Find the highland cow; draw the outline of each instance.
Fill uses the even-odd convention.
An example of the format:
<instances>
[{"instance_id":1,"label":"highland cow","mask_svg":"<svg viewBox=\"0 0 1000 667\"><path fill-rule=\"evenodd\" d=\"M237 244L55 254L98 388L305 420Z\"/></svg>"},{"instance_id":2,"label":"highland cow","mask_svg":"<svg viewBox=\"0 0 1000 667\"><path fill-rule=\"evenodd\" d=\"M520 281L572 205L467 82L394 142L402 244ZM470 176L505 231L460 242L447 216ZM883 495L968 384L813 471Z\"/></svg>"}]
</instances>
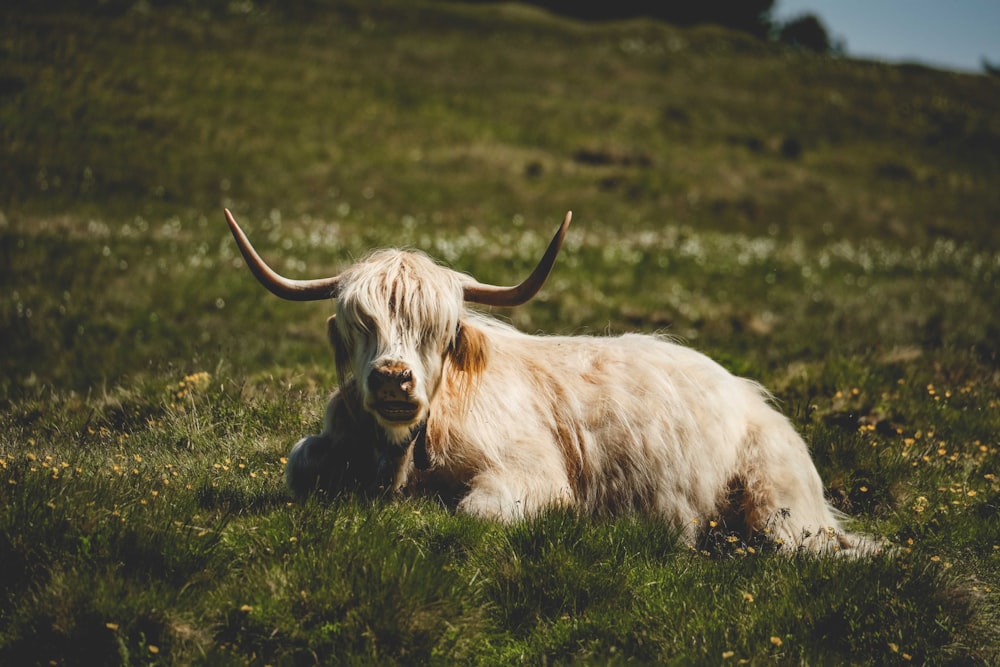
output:
<instances>
[{"instance_id":1,"label":"highland cow","mask_svg":"<svg viewBox=\"0 0 1000 667\"><path fill-rule=\"evenodd\" d=\"M538 266L524 282L511 288L488 285L436 263L420 252L380 249L332 278L293 281L278 275L263 262L227 210L228 223L253 274L274 294L292 300L336 299L336 313L327 323L341 384L329 403L324 433L301 440L290 455L286 473L290 488L300 494L316 486L331 490L351 486L438 494L460 511L511 522L559 505L608 516L635 511L664 519L694 541L701 527L713 520L740 527L746 537L766 532L787 550L802 547L818 552L864 546L866 539L843 532L840 516L825 499L821 480L806 445L789 421L772 407L769 394L755 382L734 376L707 356L657 335L585 336L530 336L465 304L512 307L530 300L541 288L553 266L572 215L567 214Z\"/></svg>"}]
</instances>

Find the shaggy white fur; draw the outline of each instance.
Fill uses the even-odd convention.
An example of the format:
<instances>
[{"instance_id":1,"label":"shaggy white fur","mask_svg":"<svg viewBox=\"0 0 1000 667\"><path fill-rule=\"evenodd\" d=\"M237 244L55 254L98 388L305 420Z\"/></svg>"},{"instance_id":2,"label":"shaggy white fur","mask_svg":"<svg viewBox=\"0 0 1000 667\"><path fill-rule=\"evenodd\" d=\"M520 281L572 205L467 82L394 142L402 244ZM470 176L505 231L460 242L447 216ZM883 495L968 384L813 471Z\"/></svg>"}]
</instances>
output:
<instances>
[{"instance_id":1,"label":"shaggy white fur","mask_svg":"<svg viewBox=\"0 0 1000 667\"><path fill-rule=\"evenodd\" d=\"M734 376L705 355L660 336L629 334L616 337L530 336L465 306L472 278L440 266L419 252L384 249L357 263L335 279L337 312L328 325L343 386L331 399L324 434L301 440L288 459L288 484L300 494L313 484L338 477L352 456L361 456L366 483L401 491L438 493L454 500L457 510L503 520L517 520L558 504L609 515L635 510L659 517L683 529L691 541L710 520L719 521L746 534L766 532L789 550L801 547L817 552L871 549L866 537L845 533L840 516L829 504L806 444L757 383Z\"/></svg>"},{"instance_id":2,"label":"shaggy white fur","mask_svg":"<svg viewBox=\"0 0 1000 667\"><path fill-rule=\"evenodd\" d=\"M823 486L805 444L787 419L770 406L768 394L757 383L734 376L705 355L657 336L630 334L618 337L531 337L483 315L467 312L460 321L461 345L481 346L473 355L485 362L472 371L455 363L452 340L424 338L420 358L443 360L426 376L436 385L426 412L425 466L415 466L408 434L400 439L393 424L384 432L403 449L381 446L381 459L395 471L385 480L397 491L458 493L457 510L504 520L515 520L557 504L606 515L636 510L658 516L683 529L691 542L708 522L716 519L745 534L767 532L787 548L804 547L817 552L869 547L866 538L844 532L840 515L825 501ZM349 392L332 397L330 415ZM327 423L327 434L345 424Z\"/></svg>"}]
</instances>

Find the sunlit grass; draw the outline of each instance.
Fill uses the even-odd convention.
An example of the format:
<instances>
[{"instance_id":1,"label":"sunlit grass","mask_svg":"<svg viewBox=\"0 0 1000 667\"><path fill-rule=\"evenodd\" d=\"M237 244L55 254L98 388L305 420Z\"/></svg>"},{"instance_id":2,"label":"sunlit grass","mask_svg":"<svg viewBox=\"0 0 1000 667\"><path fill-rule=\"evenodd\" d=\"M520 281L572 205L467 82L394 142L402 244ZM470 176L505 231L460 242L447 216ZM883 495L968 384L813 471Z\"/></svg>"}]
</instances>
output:
<instances>
[{"instance_id":1,"label":"sunlit grass","mask_svg":"<svg viewBox=\"0 0 1000 667\"><path fill-rule=\"evenodd\" d=\"M0 560L0 664L552 664L992 664L1000 651L1000 378L1000 248L997 244L997 87L991 79L790 54L708 27L684 31L643 21L587 26L510 5L342 3L301 5L302 17L268 12L264 3L229 3L211 17L153 4L109 16L4 13L0 110ZM284 458L295 440L320 429L325 400L337 381L323 327L332 305L288 303L272 298L249 276L220 214L231 206L268 262L292 277L328 276L377 246L409 246L484 280L508 284L530 270L568 208L575 218L552 278L530 305L494 313L528 332L605 335L630 330L665 332L764 384L806 438L831 499L855 529L881 540L886 552L867 559L782 557L766 539L748 543L715 524L698 544L684 544L674 528L635 516L599 520L557 511L511 527L453 515L430 501L344 498L292 503L283 486Z\"/></svg>"},{"instance_id":2,"label":"sunlit grass","mask_svg":"<svg viewBox=\"0 0 1000 667\"><path fill-rule=\"evenodd\" d=\"M152 654L177 662L206 651L215 660L286 660L308 655L364 655L384 663L441 656L487 662L527 655L539 661L569 655L603 660L624 654L648 661L683 655L692 660L782 660L816 655L817 646L851 661L927 660L969 633L987 637L1000 560L995 429L1000 418L996 388L968 376L952 387L905 374L890 383L835 366L809 379L828 391L811 396L804 428L836 502L853 515L858 528L885 538L892 555L838 564L776 557L767 549L712 530L707 543L691 549L667 528L633 518L600 523L558 512L512 529L489 525L422 503L290 503L282 488L282 464L292 437L317 429L324 390L300 388L293 398L271 393L266 385L239 387L229 375L197 371L114 392L97 402L52 395L43 411L23 402L21 416L7 415L0 459L5 485L5 592L22 603L8 607L7 655L61 661L86 640L89 654L119 661ZM48 640L36 645L39 619L54 625ZM661 618L670 609L687 610L680 627ZM892 589L869 588L873 577L894 582ZM694 631L704 642L693 648L683 638ZM892 623L881 616L884 604L895 610Z\"/></svg>"},{"instance_id":3,"label":"sunlit grass","mask_svg":"<svg viewBox=\"0 0 1000 667\"><path fill-rule=\"evenodd\" d=\"M998 259L989 250L947 243L936 249L907 253L890 244L841 240L816 247L666 224L661 232L616 232L577 219L555 275L533 306L501 315L530 331L598 333L636 328L679 334L736 370L766 382L806 436L834 503L850 515L852 528L878 536L890 551L872 561L831 564L775 557L766 543L748 543L711 525L704 544L683 545L670 530L634 518L598 523L559 513L510 529L449 515L431 504L290 503L282 484L284 457L295 438L318 430L326 392L336 383L322 331L323 306L311 317L261 295L221 230L193 224L190 241L176 241L187 225L171 223L149 239L166 268L111 256L108 270L174 277L154 294L90 292L84 284L41 304L54 320L110 302L122 310L155 308L167 331L202 330L178 348L207 359L214 341L230 340L210 370L192 363L145 366L123 348L85 360L53 346L49 364L10 384L0 446L4 524L6 655L59 663L81 645L100 660L128 662L144 656L181 664L202 653L211 661L287 661L351 654L389 663L445 657L489 664L528 655L534 662L564 658L717 661L814 659L827 654L854 662L937 661L951 653L977 659L991 650L1000 572L998 450L1000 391L975 326L990 326ZM288 219L275 212L246 226L288 274L314 275L386 243L423 248L444 262L494 281L514 280L542 251L550 229L521 220L437 238L405 218L391 240L377 230L350 235L358 220ZM95 360L114 382L89 389L56 389L53 383L77 363L89 375ZM903 295L929 282L962 284L968 289ZM122 329L163 345L164 331ZM12 314L33 327L24 299ZM918 323L938 320L936 341ZM685 620L666 624L662 618L680 609Z\"/></svg>"}]
</instances>

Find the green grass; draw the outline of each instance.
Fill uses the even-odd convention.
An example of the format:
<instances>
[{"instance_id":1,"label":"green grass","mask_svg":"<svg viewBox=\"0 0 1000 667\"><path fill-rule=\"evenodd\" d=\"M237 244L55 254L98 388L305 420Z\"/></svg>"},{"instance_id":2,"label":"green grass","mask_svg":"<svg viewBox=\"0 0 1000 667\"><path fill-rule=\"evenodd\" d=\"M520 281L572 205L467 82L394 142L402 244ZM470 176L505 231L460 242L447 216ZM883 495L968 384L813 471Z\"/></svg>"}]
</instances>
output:
<instances>
[{"instance_id":1,"label":"green grass","mask_svg":"<svg viewBox=\"0 0 1000 667\"><path fill-rule=\"evenodd\" d=\"M0 622L0 662L13 664L650 663L687 664L993 664L1000 656L1000 363L1000 192L1000 80L806 55L711 27L681 30L640 20L591 26L513 5L317 3L281 15L262 2L252 11L141 8L92 14L0 10ZM712 532L701 545L684 545L671 528L633 516L600 520L556 512L511 527L455 516L428 502L359 499L292 504L283 487L283 457L297 438L319 430L326 394L337 382L323 327L330 305L284 303L263 292L243 266L220 213L231 206L267 259L290 276L327 275L377 245L411 245L486 281L511 282L529 270L567 208L575 220L553 276L535 302L501 315L531 333L666 331L768 386L809 443L831 498L859 529L884 537L892 552L864 560L776 557L770 548Z\"/></svg>"}]
</instances>

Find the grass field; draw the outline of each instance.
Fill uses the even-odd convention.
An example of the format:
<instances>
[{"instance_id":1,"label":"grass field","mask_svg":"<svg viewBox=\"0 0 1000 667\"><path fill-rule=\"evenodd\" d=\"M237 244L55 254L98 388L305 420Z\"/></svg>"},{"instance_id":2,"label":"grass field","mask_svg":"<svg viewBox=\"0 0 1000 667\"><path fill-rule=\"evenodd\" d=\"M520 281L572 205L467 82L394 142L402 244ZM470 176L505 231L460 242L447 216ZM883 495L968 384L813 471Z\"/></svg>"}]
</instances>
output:
<instances>
[{"instance_id":1,"label":"grass field","mask_svg":"<svg viewBox=\"0 0 1000 667\"><path fill-rule=\"evenodd\" d=\"M1000 651L1000 79L807 55L708 26L684 30L644 21L584 25L514 5L315 1L281 12L264 3L206 3L210 10L139 2L128 10L0 12L0 664L871 664L997 664ZM283 458L298 437L319 431L326 395L337 383L323 323L332 305L283 303L263 291L243 265L221 215L231 207L265 257L289 276L328 275L375 246L412 246L491 283L516 281L531 267L567 208L575 219L554 274L537 300L497 315L532 333L665 331L767 386L808 441L831 498L862 529L893 545L885 555L860 560L779 555L719 532L688 546L670 528L638 517L599 520L558 511L511 527L450 514L429 501L341 499L292 503L283 488Z\"/></svg>"}]
</instances>

